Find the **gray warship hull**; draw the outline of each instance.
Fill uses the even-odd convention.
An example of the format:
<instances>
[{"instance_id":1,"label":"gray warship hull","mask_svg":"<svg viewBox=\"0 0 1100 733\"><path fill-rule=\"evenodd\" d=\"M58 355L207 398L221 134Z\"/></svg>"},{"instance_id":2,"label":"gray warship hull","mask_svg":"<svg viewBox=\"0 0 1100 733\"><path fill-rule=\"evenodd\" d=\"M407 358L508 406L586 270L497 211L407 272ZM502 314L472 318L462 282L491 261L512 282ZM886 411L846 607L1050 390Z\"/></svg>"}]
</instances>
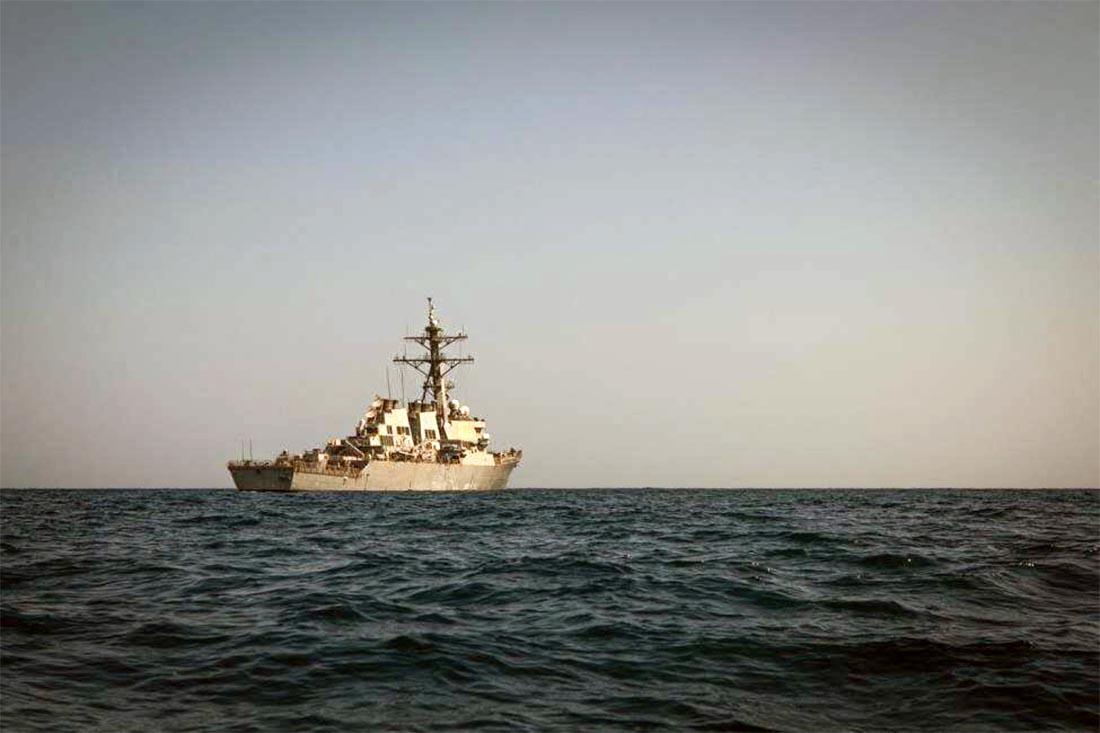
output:
<instances>
[{"instance_id":1,"label":"gray warship hull","mask_svg":"<svg viewBox=\"0 0 1100 733\"><path fill-rule=\"evenodd\" d=\"M312 491L485 491L505 489L514 465L468 465L415 462L376 461L357 472L317 471L287 466L237 464L229 468L237 489L241 491L270 491L289 492Z\"/></svg>"},{"instance_id":2,"label":"gray warship hull","mask_svg":"<svg viewBox=\"0 0 1100 733\"><path fill-rule=\"evenodd\" d=\"M351 435L330 438L324 445L294 455L284 449L274 460L261 460L245 459L242 445L241 459L226 464L239 491L293 492L320 491L493 491L506 489L510 474L522 459L522 450L492 451L485 421L456 399L447 397L455 382L445 378L455 367L473 362L473 356L448 356L444 349L467 338L464 333L447 333L440 324L431 301L428 297L428 320L422 335L406 336L404 341L416 343L427 352L419 356L406 354L394 357L393 362L415 369L424 379L420 399L407 402L376 394Z\"/></svg>"}]
</instances>

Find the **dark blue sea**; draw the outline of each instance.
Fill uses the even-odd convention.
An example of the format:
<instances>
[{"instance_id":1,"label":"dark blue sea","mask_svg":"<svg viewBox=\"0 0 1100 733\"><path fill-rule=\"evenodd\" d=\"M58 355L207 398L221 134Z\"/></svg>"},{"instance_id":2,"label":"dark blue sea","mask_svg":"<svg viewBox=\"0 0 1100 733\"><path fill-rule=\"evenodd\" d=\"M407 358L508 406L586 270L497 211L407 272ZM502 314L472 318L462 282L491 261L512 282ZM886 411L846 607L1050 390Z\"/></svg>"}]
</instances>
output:
<instances>
[{"instance_id":1,"label":"dark blue sea","mask_svg":"<svg viewBox=\"0 0 1100 733\"><path fill-rule=\"evenodd\" d=\"M886 491L522 490L490 494L345 494L267 495L208 490L114 491L2 491L0 726L5 731L204 731L489 730L920 731L1083 730L1100 729L1100 491Z\"/></svg>"}]
</instances>

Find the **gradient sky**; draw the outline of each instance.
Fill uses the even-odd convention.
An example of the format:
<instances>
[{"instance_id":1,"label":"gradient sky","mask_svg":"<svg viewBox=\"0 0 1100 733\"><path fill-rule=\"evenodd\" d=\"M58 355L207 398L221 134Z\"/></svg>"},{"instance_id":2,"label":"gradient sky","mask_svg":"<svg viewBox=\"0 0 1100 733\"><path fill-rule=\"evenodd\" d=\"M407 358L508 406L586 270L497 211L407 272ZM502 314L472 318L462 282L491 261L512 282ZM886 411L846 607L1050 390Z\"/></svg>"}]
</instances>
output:
<instances>
[{"instance_id":1,"label":"gradient sky","mask_svg":"<svg viewBox=\"0 0 1100 733\"><path fill-rule=\"evenodd\" d=\"M524 448L517 486L1100 486L1099 4L1092 2L661 4L3 3L1 52L0 485L102 487L230 486L224 463L251 436L257 455L305 448L350 431L374 392L385 392L386 365L407 329L422 326L425 295L435 296L445 326L465 326L477 363L456 373L458 396L488 420L498 448Z\"/></svg>"}]
</instances>

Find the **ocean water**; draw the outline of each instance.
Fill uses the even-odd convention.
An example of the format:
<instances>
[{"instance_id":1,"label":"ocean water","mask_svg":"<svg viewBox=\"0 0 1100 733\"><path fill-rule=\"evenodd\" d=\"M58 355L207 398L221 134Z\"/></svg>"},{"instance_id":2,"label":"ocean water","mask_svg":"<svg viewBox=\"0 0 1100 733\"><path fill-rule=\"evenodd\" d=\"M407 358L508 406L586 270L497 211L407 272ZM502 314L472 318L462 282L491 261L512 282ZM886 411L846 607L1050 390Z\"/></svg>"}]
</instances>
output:
<instances>
[{"instance_id":1,"label":"ocean water","mask_svg":"<svg viewBox=\"0 0 1100 733\"><path fill-rule=\"evenodd\" d=\"M31 491L0 492L0 725L4 731L497 730L702 730L877 731L1097 730L1100 726L1100 492L884 491L523 490L496 494L242 494L226 491Z\"/></svg>"}]
</instances>

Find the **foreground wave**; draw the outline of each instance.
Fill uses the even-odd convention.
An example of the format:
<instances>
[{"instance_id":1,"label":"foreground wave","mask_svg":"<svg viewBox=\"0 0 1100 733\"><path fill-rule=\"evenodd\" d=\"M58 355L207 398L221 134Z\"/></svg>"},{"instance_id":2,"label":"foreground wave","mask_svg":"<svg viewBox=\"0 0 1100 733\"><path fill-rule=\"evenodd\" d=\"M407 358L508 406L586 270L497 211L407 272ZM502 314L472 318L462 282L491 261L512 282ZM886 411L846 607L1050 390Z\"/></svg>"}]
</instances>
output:
<instances>
[{"instance_id":1,"label":"foreground wave","mask_svg":"<svg viewBox=\"0 0 1100 733\"><path fill-rule=\"evenodd\" d=\"M529 491L465 495L261 495L211 491L35 491L3 491L0 548L0 713L5 731L458 729L803 730L1096 730L1100 725L1100 492L876 491Z\"/></svg>"}]
</instances>

